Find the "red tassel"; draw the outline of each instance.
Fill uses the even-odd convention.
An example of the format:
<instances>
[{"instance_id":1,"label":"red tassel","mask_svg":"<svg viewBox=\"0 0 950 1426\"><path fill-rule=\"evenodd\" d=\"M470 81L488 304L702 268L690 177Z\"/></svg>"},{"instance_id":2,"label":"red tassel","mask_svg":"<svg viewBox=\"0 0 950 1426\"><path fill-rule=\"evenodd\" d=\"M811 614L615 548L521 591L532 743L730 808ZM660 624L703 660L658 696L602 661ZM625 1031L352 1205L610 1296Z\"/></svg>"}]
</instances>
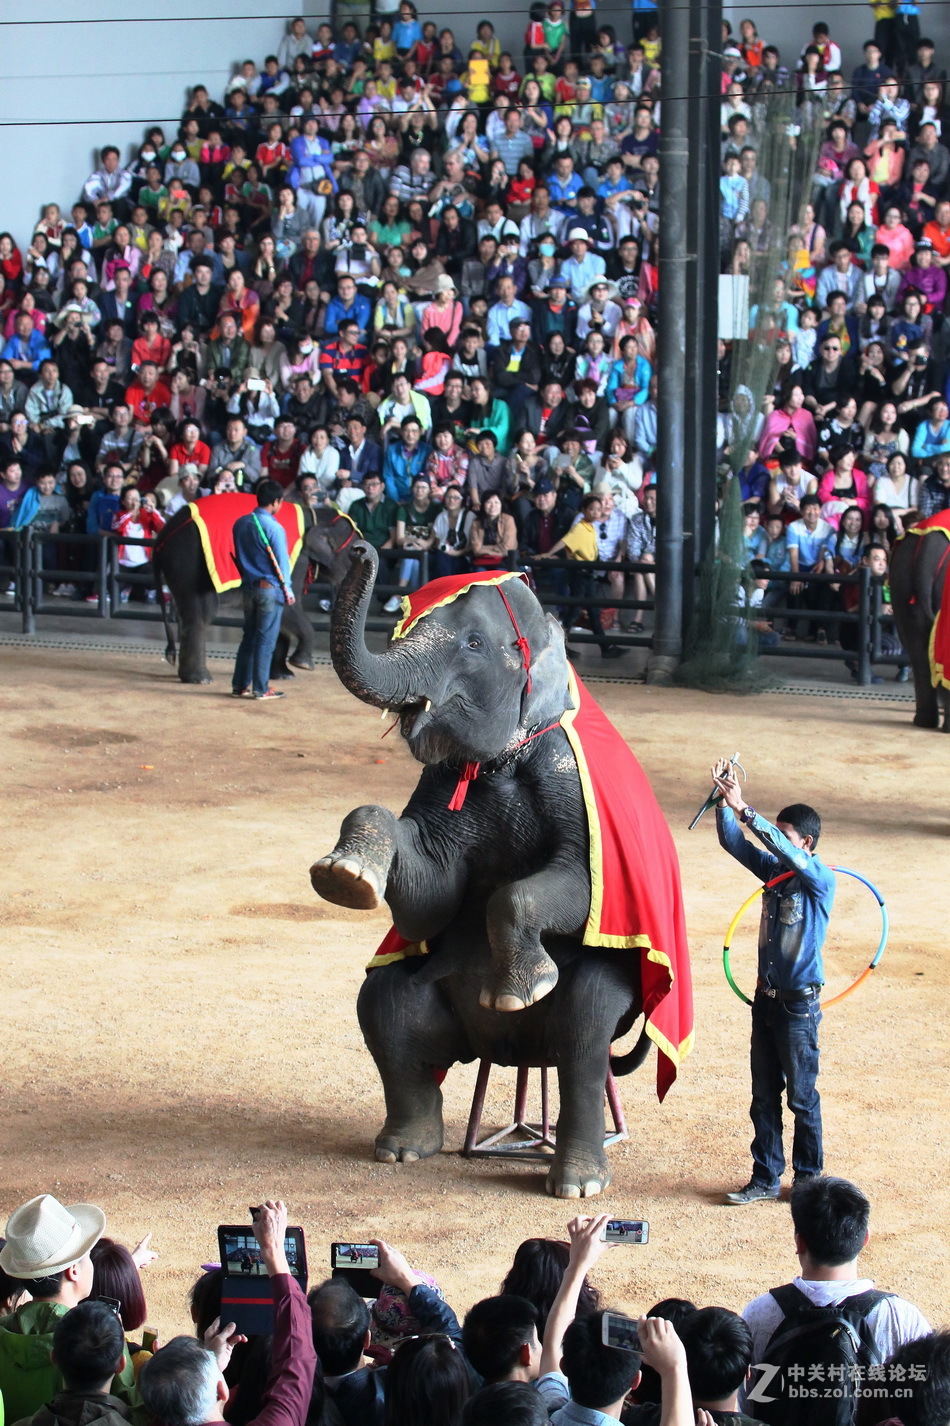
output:
<instances>
[{"instance_id":1,"label":"red tassel","mask_svg":"<svg viewBox=\"0 0 950 1426\"><path fill-rule=\"evenodd\" d=\"M456 811L461 810L466 798L469 783L477 777L480 769L480 762L466 762L463 766L459 779L452 797L448 804L448 810Z\"/></svg>"},{"instance_id":2,"label":"red tassel","mask_svg":"<svg viewBox=\"0 0 950 1426\"><path fill-rule=\"evenodd\" d=\"M516 645L522 656L526 677L525 696L530 695L531 689L530 658L531 660L530 647L527 639L523 636L517 639Z\"/></svg>"}]
</instances>

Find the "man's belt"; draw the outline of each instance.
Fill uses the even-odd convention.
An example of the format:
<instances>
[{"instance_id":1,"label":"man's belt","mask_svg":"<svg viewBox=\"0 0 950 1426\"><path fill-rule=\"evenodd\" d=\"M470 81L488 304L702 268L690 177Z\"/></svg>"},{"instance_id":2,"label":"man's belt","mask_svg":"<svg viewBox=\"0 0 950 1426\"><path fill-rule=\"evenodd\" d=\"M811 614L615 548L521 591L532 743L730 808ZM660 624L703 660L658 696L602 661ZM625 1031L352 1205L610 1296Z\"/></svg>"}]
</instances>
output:
<instances>
[{"instance_id":1,"label":"man's belt","mask_svg":"<svg viewBox=\"0 0 950 1426\"><path fill-rule=\"evenodd\" d=\"M816 999L820 996L822 985L814 983L798 989L790 990L783 990L765 985L759 981L756 988L756 993L781 1003L808 1001Z\"/></svg>"}]
</instances>

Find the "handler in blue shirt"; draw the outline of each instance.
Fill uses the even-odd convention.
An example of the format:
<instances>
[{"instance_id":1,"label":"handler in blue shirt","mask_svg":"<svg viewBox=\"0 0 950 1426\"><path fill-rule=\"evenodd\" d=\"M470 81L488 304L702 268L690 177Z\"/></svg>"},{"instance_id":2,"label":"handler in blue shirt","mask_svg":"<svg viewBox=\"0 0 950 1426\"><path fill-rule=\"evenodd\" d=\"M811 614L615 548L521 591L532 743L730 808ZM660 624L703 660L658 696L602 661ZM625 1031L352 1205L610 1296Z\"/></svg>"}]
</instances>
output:
<instances>
[{"instance_id":1,"label":"handler in blue shirt","mask_svg":"<svg viewBox=\"0 0 950 1426\"><path fill-rule=\"evenodd\" d=\"M259 699L275 699L284 697L283 692L270 688L269 681L272 656L277 641L284 604L294 605L287 543L283 528L274 517L282 502L284 490L276 480L264 479L255 488L258 509L239 518L233 528L234 558L242 577L242 593L244 617L243 634L237 653L232 683L232 696Z\"/></svg>"},{"instance_id":2,"label":"handler in blue shirt","mask_svg":"<svg viewBox=\"0 0 950 1426\"><path fill-rule=\"evenodd\" d=\"M753 1170L748 1186L725 1197L733 1205L778 1198L785 1161L782 1140L782 1089L794 1118L793 1169L796 1180L822 1173L823 1161L820 1100L816 1085L819 1063L818 1028L821 1018L819 994L824 981L822 953L835 892L835 874L813 853L822 829L819 814L803 803L783 808L773 826L743 800L735 770L723 759L712 769L713 781L723 798L716 811L720 845L765 883L789 870L794 875L763 894L758 953L758 980L752 1008L751 1067L752 1084ZM763 843L765 851L753 846L741 833L739 821Z\"/></svg>"}]
</instances>

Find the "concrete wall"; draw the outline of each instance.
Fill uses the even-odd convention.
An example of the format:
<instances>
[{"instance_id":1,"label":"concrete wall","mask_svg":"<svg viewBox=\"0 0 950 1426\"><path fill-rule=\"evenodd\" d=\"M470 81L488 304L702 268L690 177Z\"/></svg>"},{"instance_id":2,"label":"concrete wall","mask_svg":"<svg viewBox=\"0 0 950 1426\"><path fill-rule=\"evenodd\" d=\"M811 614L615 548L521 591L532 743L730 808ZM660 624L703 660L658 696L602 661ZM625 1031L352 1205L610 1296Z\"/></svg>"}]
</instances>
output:
<instances>
[{"instance_id":1,"label":"concrete wall","mask_svg":"<svg viewBox=\"0 0 950 1426\"><path fill-rule=\"evenodd\" d=\"M68 0L47 0L41 11L48 24L28 23L39 8L25 0L4 0L2 19L18 22L3 28L3 95L0 119L11 126L0 128L0 171L3 175L3 199L0 229L9 229L22 244L27 241L44 202L57 201L67 210L95 163L98 146L114 142L126 157L131 147L141 144L147 125L160 122L170 136L184 107L187 86L202 81L217 99L236 64L248 56L259 61L276 47L285 29L285 17L302 7L274 0L138 0L141 14L189 17L200 13L208 18L183 22L143 19L120 23L131 8L121 0L97 0L88 8L97 19L75 24L56 23L74 17L77 8ZM240 20L240 15L274 15L274 19Z\"/></svg>"},{"instance_id":2,"label":"concrete wall","mask_svg":"<svg viewBox=\"0 0 950 1426\"><path fill-rule=\"evenodd\" d=\"M75 15L73 0L48 0L41 12L45 23L32 23L37 8L27 0L5 0L1 18L13 22L2 29L4 73L0 111L0 173L4 176L0 229L9 229L21 244L27 240L43 203L54 200L68 208L94 164L97 148L108 141L119 145L124 155L141 142L145 126L161 122L170 135L183 108L187 86L203 80L217 99L237 63L247 56L259 61L278 44L289 14L304 13L312 32L327 11L317 0L167 0L138 0L144 12L182 19L129 19L125 0L93 0L90 19L68 24ZM784 61L792 65L815 20L832 14L847 73L859 61L861 45L874 28L869 6L847 5L829 13L826 3L785 8L774 4L758 13L760 34L779 45ZM451 9L444 2L440 9L419 5L421 17L452 28L463 51L481 18L490 18L504 47L511 49L519 68L528 0L486 7L477 0L457 0ZM950 5L928 4L921 23L939 45L938 53L950 57ZM597 15L613 24L621 40L629 40L630 12L628 6L602 0ZM754 5L726 10L736 31L743 14L758 14ZM275 18L242 20L241 14ZM190 19L199 10L206 19Z\"/></svg>"}]
</instances>

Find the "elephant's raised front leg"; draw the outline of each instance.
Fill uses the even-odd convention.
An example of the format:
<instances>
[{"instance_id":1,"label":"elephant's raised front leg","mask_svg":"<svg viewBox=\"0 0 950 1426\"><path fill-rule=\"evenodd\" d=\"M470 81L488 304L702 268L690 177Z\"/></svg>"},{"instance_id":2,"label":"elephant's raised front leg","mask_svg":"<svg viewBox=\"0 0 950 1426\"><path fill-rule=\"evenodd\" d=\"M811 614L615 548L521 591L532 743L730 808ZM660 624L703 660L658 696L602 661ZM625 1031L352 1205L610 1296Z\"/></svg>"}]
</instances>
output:
<instances>
[{"instance_id":1,"label":"elephant's raised front leg","mask_svg":"<svg viewBox=\"0 0 950 1426\"><path fill-rule=\"evenodd\" d=\"M466 867L449 836L431 832L410 817L397 818L386 808L366 805L350 813L343 822L336 848L311 867L311 882L315 891L327 900L356 909L375 909L384 897L391 908L397 930L410 940L424 940L443 930L457 910L464 890ZM438 850L429 851L430 841Z\"/></svg>"},{"instance_id":2,"label":"elephant's raised front leg","mask_svg":"<svg viewBox=\"0 0 950 1426\"><path fill-rule=\"evenodd\" d=\"M394 854L396 849L397 819L389 810L376 806L365 806L352 811L344 820L336 846L330 854L318 860L310 869L311 884L318 895L335 904L362 910L377 908L384 897Z\"/></svg>"},{"instance_id":3,"label":"elephant's raised front leg","mask_svg":"<svg viewBox=\"0 0 950 1426\"><path fill-rule=\"evenodd\" d=\"M492 894L487 905L487 927L491 950L491 967L488 980L479 997L483 1008L507 1012L522 1010L551 992L558 980L558 968L541 944L542 933L573 935L582 927L589 913L590 887L586 869L553 861L544 871L500 888Z\"/></svg>"},{"instance_id":4,"label":"elephant's raised front leg","mask_svg":"<svg viewBox=\"0 0 950 1426\"><path fill-rule=\"evenodd\" d=\"M357 1006L359 1022L368 1047L376 1063L382 1081L386 1105L386 1120L375 1141L375 1158L382 1163L411 1162L440 1152L443 1142L442 1095L434 1071L446 1069L457 1058L470 1056L462 1050L464 1031L437 986L418 981L409 962L402 961L371 971L362 985Z\"/></svg>"}]
</instances>

